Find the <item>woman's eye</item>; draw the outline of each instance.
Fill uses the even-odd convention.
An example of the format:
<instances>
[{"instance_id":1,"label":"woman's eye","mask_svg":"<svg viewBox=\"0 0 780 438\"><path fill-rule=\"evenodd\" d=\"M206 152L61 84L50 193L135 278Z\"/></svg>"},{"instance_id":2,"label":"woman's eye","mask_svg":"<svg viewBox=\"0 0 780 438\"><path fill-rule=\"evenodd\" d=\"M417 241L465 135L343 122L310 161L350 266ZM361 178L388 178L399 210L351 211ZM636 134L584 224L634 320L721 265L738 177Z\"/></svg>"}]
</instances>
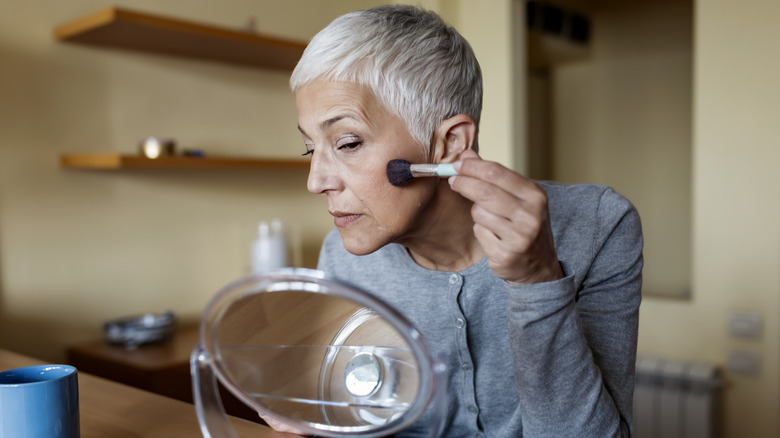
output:
<instances>
[{"instance_id":1,"label":"woman's eye","mask_svg":"<svg viewBox=\"0 0 780 438\"><path fill-rule=\"evenodd\" d=\"M303 156L312 155L314 153L314 149L307 149L307 151L306 152L301 155Z\"/></svg>"},{"instance_id":2,"label":"woman's eye","mask_svg":"<svg viewBox=\"0 0 780 438\"><path fill-rule=\"evenodd\" d=\"M355 141L347 143L346 143L339 146L338 147L339 150L344 149L354 149L361 145L363 143L360 141Z\"/></svg>"}]
</instances>

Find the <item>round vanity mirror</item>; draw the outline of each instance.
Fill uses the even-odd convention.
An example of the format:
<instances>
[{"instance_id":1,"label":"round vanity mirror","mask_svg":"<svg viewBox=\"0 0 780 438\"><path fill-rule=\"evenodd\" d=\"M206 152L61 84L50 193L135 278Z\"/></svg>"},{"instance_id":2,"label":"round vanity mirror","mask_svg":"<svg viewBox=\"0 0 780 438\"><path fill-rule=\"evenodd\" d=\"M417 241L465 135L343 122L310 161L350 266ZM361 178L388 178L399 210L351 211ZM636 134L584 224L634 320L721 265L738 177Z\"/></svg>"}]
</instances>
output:
<instances>
[{"instance_id":1,"label":"round vanity mirror","mask_svg":"<svg viewBox=\"0 0 780 438\"><path fill-rule=\"evenodd\" d=\"M414 422L437 396L443 373L442 366L435 362L418 331L396 311L356 287L330 278L318 270L289 269L268 275L249 277L228 286L215 296L204 313L201 325L201 343L193 355L193 379L195 400L204 436L225 436L224 416L218 397L214 397L216 380L242 401L266 417L317 436L384 436L398 431Z\"/></svg>"}]
</instances>

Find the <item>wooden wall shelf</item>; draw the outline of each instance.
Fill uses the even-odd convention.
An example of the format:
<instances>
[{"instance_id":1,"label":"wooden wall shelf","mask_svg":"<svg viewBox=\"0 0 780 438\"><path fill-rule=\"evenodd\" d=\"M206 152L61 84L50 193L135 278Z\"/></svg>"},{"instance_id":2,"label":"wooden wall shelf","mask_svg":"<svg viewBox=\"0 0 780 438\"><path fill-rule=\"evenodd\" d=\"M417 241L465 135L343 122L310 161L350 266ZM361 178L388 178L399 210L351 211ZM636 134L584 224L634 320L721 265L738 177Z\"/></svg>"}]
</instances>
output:
<instances>
[{"instance_id":1,"label":"wooden wall shelf","mask_svg":"<svg viewBox=\"0 0 780 438\"><path fill-rule=\"evenodd\" d=\"M270 69L292 71L306 46L304 43L244 32L151 14L132 11L124 8L111 7L76 19L58 26L53 33L58 40L100 46L128 49Z\"/></svg>"},{"instance_id":2,"label":"wooden wall shelf","mask_svg":"<svg viewBox=\"0 0 780 438\"><path fill-rule=\"evenodd\" d=\"M70 21L55 28L54 33L57 40L111 48L128 49L253 67L286 71L292 71L306 47L304 43L244 32L115 7L110 7ZM309 160L300 159L249 158L239 157L217 157L193 158L180 156L149 159L138 155L104 154L74 155L60 156L60 166L67 169L117 170L126 169L257 169L309 169Z\"/></svg>"},{"instance_id":3,"label":"wooden wall shelf","mask_svg":"<svg viewBox=\"0 0 780 438\"><path fill-rule=\"evenodd\" d=\"M101 170L148 169L279 169L291 169L308 170L310 161L303 159L289 159L226 157L210 157L198 158L177 156L152 159L134 155L108 154L95 154L75 155L61 155L60 160L61 167L68 169Z\"/></svg>"}]
</instances>

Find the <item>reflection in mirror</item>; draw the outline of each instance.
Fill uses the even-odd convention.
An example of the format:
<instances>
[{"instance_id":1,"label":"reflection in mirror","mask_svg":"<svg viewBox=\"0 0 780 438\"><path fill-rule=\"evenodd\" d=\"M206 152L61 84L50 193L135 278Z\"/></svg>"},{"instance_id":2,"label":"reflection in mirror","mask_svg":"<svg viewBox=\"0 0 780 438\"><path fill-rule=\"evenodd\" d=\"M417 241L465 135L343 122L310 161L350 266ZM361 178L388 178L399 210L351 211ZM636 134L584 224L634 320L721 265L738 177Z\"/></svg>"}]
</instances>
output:
<instances>
[{"instance_id":1,"label":"reflection in mirror","mask_svg":"<svg viewBox=\"0 0 780 438\"><path fill-rule=\"evenodd\" d=\"M225 374L247 398L271 411L287 413L291 418L307 422L355 426L363 424L382 424L407 409L418 393L415 360L408 345L396 330L375 313L345 299L307 292L289 291L250 295L235 301L226 311L217 329L217 355ZM370 357L373 361L374 378L366 378L366 372L371 373L371 362L363 363ZM404 376L402 386L396 381L399 374Z\"/></svg>"}]
</instances>

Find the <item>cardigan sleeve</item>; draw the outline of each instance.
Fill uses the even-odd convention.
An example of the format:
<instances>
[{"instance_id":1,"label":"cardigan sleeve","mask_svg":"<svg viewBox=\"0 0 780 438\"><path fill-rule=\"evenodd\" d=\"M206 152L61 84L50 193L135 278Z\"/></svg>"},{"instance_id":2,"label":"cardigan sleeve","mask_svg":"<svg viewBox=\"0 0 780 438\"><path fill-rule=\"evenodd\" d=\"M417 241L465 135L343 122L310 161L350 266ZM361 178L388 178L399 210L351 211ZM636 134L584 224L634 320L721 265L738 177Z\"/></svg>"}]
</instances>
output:
<instances>
[{"instance_id":1,"label":"cardigan sleeve","mask_svg":"<svg viewBox=\"0 0 780 438\"><path fill-rule=\"evenodd\" d=\"M594 228L587 246L590 254L574 268L562 262L566 277L554 282L529 285L506 285L508 297L508 327L523 420L523 435L529 437L629 437L632 432L632 399L643 263L641 226L638 213L628 201L608 190L601 197L597 213L598 226Z\"/></svg>"}]
</instances>

